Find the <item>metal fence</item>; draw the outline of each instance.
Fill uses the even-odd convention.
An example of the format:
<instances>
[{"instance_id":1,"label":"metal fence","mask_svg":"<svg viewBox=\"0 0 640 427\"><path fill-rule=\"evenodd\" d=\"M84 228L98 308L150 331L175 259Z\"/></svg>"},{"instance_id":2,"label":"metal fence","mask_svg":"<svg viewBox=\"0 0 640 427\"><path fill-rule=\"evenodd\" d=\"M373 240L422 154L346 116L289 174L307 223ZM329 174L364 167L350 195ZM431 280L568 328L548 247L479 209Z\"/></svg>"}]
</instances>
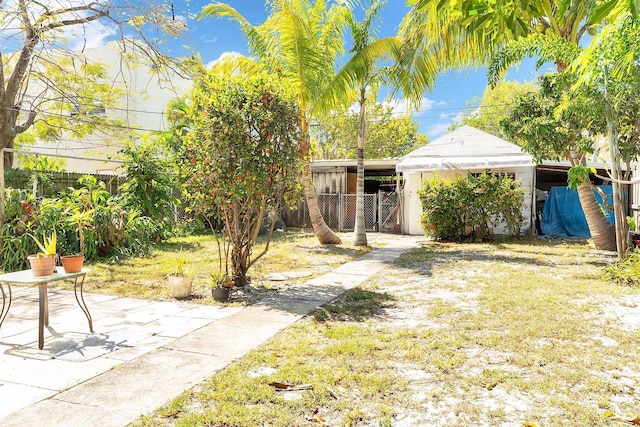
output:
<instances>
[{"instance_id":1,"label":"metal fence","mask_svg":"<svg viewBox=\"0 0 640 427\"><path fill-rule=\"evenodd\" d=\"M381 231L391 233L401 233L401 228L399 210L399 199L395 193L380 192L376 194L365 194L365 230L370 231ZM317 194L318 204L326 224L331 228L338 231L353 231L355 226L356 204L356 194ZM281 214L283 220L287 227L302 228L311 227L311 223L306 202L301 200L294 208L284 207Z\"/></svg>"},{"instance_id":2,"label":"metal fence","mask_svg":"<svg viewBox=\"0 0 640 427\"><path fill-rule=\"evenodd\" d=\"M402 200L400 195L397 193L388 193L380 191L378 194L379 204L378 216L379 220L379 231L382 232L396 234L400 234L401 232L400 208Z\"/></svg>"},{"instance_id":3,"label":"metal fence","mask_svg":"<svg viewBox=\"0 0 640 427\"><path fill-rule=\"evenodd\" d=\"M335 229L339 228L340 209L339 194L317 194L318 206L326 223L330 228ZM284 222L288 227L300 228L311 227L311 222L307 205L304 200L297 203L293 208L286 206L283 207L281 215Z\"/></svg>"},{"instance_id":4,"label":"metal fence","mask_svg":"<svg viewBox=\"0 0 640 427\"><path fill-rule=\"evenodd\" d=\"M342 213L339 228L340 231L352 231L355 229L356 207L357 194L341 194L340 209ZM377 195L375 194L364 194L364 207L365 229L367 231L375 231L377 223L376 219L377 217L376 213Z\"/></svg>"},{"instance_id":5,"label":"metal fence","mask_svg":"<svg viewBox=\"0 0 640 427\"><path fill-rule=\"evenodd\" d=\"M78 188L78 179L85 175L93 175L97 180L105 182L106 190L112 195L116 194L118 189L122 183L126 181L126 177L122 176L103 174L69 173L63 172L37 172L40 177L37 184L37 196L50 196L58 193L70 187ZM8 169L5 174L5 187L27 189L31 190L33 183L32 176L35 172L19 169Z\"/></svg>"}]
</instances>

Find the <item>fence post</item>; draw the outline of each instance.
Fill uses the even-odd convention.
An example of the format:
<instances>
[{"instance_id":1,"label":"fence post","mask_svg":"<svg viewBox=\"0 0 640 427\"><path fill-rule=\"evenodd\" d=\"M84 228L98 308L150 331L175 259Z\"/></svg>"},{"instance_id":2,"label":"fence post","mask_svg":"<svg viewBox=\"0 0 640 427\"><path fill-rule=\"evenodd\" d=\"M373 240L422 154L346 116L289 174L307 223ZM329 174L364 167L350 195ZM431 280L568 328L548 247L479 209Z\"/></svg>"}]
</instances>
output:
<instances>
[{"instance_id":1,"label":"fence post","mask_svg":"<svg viewBox=\"0 0 640 427\"><path fill-rule=\"evenodd\" d=\"M338 231L341 232L343 231L343 208L344 210L343 201L343 196L341 193L337 193L338 203Z\"/></svg>"}]
</instances>

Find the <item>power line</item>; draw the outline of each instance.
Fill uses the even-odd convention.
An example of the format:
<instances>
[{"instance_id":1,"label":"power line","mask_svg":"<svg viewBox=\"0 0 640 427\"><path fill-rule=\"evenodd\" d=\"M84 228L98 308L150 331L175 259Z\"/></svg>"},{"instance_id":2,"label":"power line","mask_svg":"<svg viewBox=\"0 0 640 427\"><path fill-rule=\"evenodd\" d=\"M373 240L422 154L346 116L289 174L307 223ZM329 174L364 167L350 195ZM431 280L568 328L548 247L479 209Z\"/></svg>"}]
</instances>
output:
<instances>
[{"instance_id":1,"label":"power line","mask_svg":"<svg viewBox=\"0 0 640 427\"><path fill-rule=\"evenodd\" d=\"M30 155L36 156L41 155L48 157L64 158L82 160L95 161L106 162L104 163L110 162L124 164L125 161L114 159L106 159L86 157L74 156L70 155L52 154L42 153L23 150L20 149L4 148L3 151L21 154Z\"/></svg>"}]
</instances>

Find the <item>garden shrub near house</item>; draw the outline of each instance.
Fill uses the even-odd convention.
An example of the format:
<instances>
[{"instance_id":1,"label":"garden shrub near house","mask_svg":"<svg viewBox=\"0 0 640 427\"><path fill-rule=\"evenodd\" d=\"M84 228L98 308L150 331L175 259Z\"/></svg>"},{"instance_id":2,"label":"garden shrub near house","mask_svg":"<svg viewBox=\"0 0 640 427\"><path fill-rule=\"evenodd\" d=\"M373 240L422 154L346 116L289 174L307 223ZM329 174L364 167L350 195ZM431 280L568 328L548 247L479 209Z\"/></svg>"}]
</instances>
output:
<instances>
[{"instance_id":1,"label":"garden shrub near house","mask_svg":"<svg viewBox=\"0 0 640 427\"><path fill-rule=\"evenodd\" d=\"M423 183L419 193L423 212L421 218L422 225L426 235L437 239L459 241L467 239L486 239L493 235L493 231L498 223L503 223L511 235L519 235L524 219L521 211L524 201L524 190L515 180L506 175L494 175L486 172L478 175L457 176L451 179L444 179L437 174Z\"/></svg>"}]
</instances>

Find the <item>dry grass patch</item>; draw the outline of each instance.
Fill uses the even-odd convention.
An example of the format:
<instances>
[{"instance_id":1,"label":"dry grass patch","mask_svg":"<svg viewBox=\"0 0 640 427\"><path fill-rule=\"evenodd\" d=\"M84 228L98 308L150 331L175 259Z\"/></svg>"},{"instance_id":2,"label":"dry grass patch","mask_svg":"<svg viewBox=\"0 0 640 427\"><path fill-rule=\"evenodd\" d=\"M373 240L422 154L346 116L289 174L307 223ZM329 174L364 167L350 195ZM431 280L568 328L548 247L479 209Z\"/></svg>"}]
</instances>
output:
<instances>
[{"instance_id":1,"label":"dry grass patch","mask_svg":"<svg viewBox=\"0 0 640 427\"><path fill-rule=\"evenodd\" d=\"M606 411L629 417L638 412L640 364L636 355L640 334L637 323L640 295L635 289L610 284L601 280L602 268L614 259L610 254L594 251L586 244L515 243L491 244L443 244L430 242L402 257L394 266L374 277L365 287L351 291L292 327L172 403L140 421L136 426L241 426L258 425L281 426L526 426L608 426L616 423L604 415ZM275 382L306 386L303 390L279 391L270 384Z\"/></svg>"},{"instance_id":2,"label":"dry grass patch","mask_svg":"<svg viewBox=\"0 0 640 427\"><path fill-rule=\"evenodd\" d=\"M209 304L215 304L210 295L209 284L210 274L218 269L218 248L215 238L210 235L177 238L157 245L147 258L115 258L87 265L91 270L85 284L85 291L128 297L159 300L172 299L165 277L175 268L175 258L180 255L187 255L189 260L197 265L198 272L194 281L191 302ZM317 239L313 234L300 232L290 233L274 232L273 239L266 255L257 262L250 270L252 285L243 290L239 290L232 295L232 301L240 303L249 303L266 291L282 286L292 285L332 269L341 264L368 252L369 248L357 248L346 245L340 245L325 247L318 244ZM272 272L300 271L300 276L293 274L291 278L285 281L272 282L266 278ZM264 240L261 238L253 253L259 253L264 246ZM63 283L57 282L61 287L68 286Z\"/></svg>"}]
</instances>

